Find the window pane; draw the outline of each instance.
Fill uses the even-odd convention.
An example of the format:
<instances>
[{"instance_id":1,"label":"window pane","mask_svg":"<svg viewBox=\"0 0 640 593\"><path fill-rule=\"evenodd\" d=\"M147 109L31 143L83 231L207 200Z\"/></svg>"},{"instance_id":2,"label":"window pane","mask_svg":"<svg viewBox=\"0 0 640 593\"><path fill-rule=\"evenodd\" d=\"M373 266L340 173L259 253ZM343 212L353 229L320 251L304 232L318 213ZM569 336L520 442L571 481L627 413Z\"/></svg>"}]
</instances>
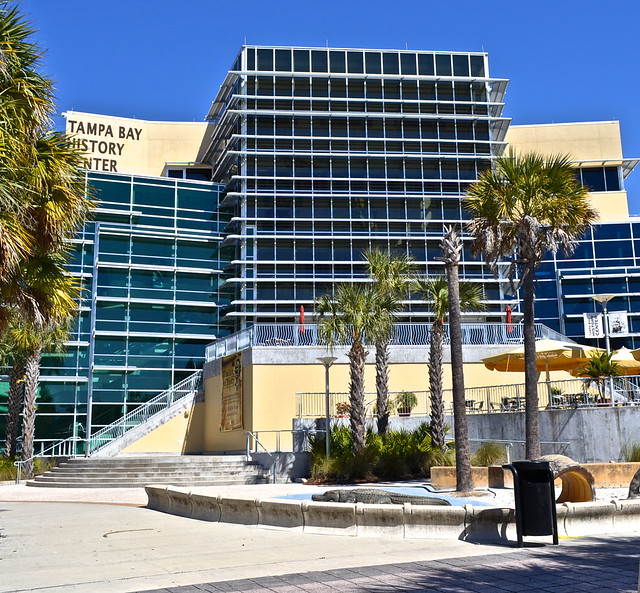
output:
<instances>
[{"instance_id":1,"label":"window pane","mask_svg":"<svg viewBox=\"0 0 640 593\"><path fill-rule=\"evenodd\" d=\"M363 56L361 52L348 52L347 57L348 73L363 73Z\"/></svg>"},{"instance_id":2,"label":"window pane","mask_svg":"<svg viewBox=\"0 0 640 593\"><path fill-rule=\"evenodd\" d=\"M381 74L381 55L378 53L370 52L365 53L366 61L366 73Z\"/></svg>"},{"instance_id":3,"label":"window pane","mask_svg":"<svg viewBox=\"0 0 640 593\"><path fill-rule=\"evenodd\" d=\"M345 66L345 53L341 51L330 51L330 72L342 73L346 71Z\"/></svg>"},{"instance_id":4,"label":"window pane","mask_svg":"<svg viewBox=\"0 0 640 593\"><path fill-rule=\"evenodd\" d=\"M294 70L301 72L309 72L309 50L294 50Z\"/></svg>"},{"instance_id":5,"label":"window pane","mask_svg":"<svg viewBox=\"0 0 640 593\"><path fill-rule=\"evenodd\" d=\"M404 53L400 55L400 57L402 74L417 74L416 65L416 58L415 54L406 54Z\"/></svg>"},{"instance_id":6,"label":"window pane","mask_svg":"<svg viewBox=\"0 0 640 593\"><path fill-rule=\"evenodd\" d=\"M453 55L454 75L457 76L469 76L469 70L468 55Z\"/></svg>"},{"instance_id":7,"label":"window pane","mask_svg":"<svg viewBox=\"0 0 640 593\"><path fill-rule=\"evenodd\" d=\"M383 56L384 74L399 74L398 54L396 53L384 53Z\"/></svg>"},{"instance_id":8,"label":"window pane","mask_svg":"<svg viewBox=\"0 0 640 593\"><path fill-rule=\"evenodd\" d=\"M275 60L276 70L281 71L291 71L291 54L290 50L276 49L275 52Z\"/></svg>"},{"instance_id":9,"label":"window pane","mask_svg":"<svg viewBox=\"0 0 640 593\"><path fill-rule=\"evenodd\" d=\"M258 70L269 71L273 71L273 53L271 49L257 49L258 57Z\"/></svg>"},{"instance_id":10,"label":"window pane","mask_svg":"<svg viewBox=\"0 0 640 593\"><path fill-rule=\"evenodd\" d=\"M433 54L418 54L418 59L419 75L434 75L434 69Z\"/></svg>"},{"instance_id":11,"label":"window pane","mask_svg":"<svg viewBox=\"0 0 640 593\"><path fill-rule=\"evenodd\" d=\"M328 68L327 59L327 51L312 51L312 72L327 72Z\"/></svg>"},{"instance_id":12,"label":"window pane","mask_svg":"<svg viewBox=\"0 0 640 593\"><path fill-rule=\"evenodd\" d=\"M447 54L437 54L436 57L436 73L439 75L449 76L452 74L451 63L451 56Z\"/></svg>"}]
</instances>

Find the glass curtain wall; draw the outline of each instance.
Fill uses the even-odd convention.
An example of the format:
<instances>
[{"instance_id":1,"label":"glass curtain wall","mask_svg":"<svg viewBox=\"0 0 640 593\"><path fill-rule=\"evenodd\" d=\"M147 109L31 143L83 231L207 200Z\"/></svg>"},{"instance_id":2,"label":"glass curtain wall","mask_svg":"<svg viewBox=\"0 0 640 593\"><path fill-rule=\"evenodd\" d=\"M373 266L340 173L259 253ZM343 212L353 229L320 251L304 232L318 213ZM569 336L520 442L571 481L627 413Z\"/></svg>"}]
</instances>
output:
<instances>
[{"instance_id":1,"label":"glass curtain wall","mask_svg":"<svg viewBox=\"0 0 640 593\"><path fill-rule=\"evenodd\" d=\"M222 247L221 229L230 219L219 206L220 185L213 183L88 172L87 179L100 203L94 217L77 236L69 269L82 283L83 291L78 313L64 353L43 355L36 430L38 439L60 439L74 434L84 437L86 429L87 402L90 392L93 400L91 432L96 431L201 368L205 345L221 335L218 325L219 311L224 303L218 293L223 271L229 260L228 248Z\"/></svg>"},{"instance_id":2,"label":"glass curtain wall","mask_svg":"<svg viewBox=\"0 0 640 593\"><path fill-rule=\"evenodd\" d=\"M257 321L293 321L301 305L311 307L315 296L331 290L336 281L364 277L363 251L375 246L413 256L423 274L442 273L439 244L446 224L458 224L466 218L460 202L468 184L490 165L492 156L502 151L508 120L501 117L506 80L489 79L487 56L482 53L446 53L364 50L244 47L223 84L208 116L220 125L208 153L217 180L225 184L223 203L233 206L234 214L227 231L236 251L227 286L234 293L234 302L224 310L223 323L234 331ZM462 273L485 283L487 298L494 312L503 310L501 286L479 261L472 260L465 249ZM424 304L413 302L408 316L426 321Z\"/></svg>"},{"instance_id":3,"label":"glass curtain wall","mask_svg":"<svg viewBox=\"0 0 640 593\"><path fill-rule=\"evenodd\" d=\"M536 312L537 321L556 329L577 341L585 343L583 313L602 313L602 308L591 296L599 294L614 294L608 305L609 312L624 311L628 312L629 333L634 335L615 337L611 338L611 348L618 348L624 345L630 348L640 348L640 256L640 222L632 221L625 222L595 224L577 244L573 255L568 258L560 254L543 262L537 271ZM591 340L592 344L604 347L604 341Z\"/></svg>"}]
</instances>

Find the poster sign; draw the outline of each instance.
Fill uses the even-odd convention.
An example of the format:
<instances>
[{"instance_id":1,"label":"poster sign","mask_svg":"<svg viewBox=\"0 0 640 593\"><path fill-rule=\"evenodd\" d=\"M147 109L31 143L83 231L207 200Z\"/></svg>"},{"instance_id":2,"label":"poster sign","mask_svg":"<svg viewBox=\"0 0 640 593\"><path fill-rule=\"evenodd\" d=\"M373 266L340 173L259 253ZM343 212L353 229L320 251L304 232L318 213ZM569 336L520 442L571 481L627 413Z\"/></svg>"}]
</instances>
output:
<instances>
[{"instance_id":1,"label":"poster sign","mask_svg":"<svg viewBox=\"0 0 640 593\"><path fill-rule=\"evenodd\" d=\"M625 336L629 335L627 311L619 311L617 312L612 312L608 313L609 334L611 337L618 336Z\"/></svg>"},{"instance_id":2,"label":"poster sign","mask_svg":"<svg viewBox=\"0 0 640 593\"><path fill-rule=\"evenodd\" d=\"M584 327L584 332L585 338L600 338L604 337L603 324L603 315L600 313L583 313Z\"/></svg>"},{"instance_id":3,"label":"poster sign","mask_svg":"<svg viewBox=\"0 0 640 593\"><path fill-rule=\"evenodd\" d=\"M243 407L242 388L242 366L241 353L237 353L222 359L222 405L220 430L224 432L243 429L243 422L242 411Z\"/></svg>"}]
</instances>

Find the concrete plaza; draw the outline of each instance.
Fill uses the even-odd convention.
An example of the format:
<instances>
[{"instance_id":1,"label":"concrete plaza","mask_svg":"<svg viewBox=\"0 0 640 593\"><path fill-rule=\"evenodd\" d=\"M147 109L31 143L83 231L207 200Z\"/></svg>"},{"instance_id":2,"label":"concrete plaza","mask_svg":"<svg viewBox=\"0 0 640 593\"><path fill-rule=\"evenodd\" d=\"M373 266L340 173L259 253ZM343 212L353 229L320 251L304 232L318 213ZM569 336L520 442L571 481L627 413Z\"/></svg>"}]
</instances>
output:
<instances>
[{"instance_id":1,"label":"concrete plaza","mask_svg":"<svg viewBox=\"0 0 640 593\"><path fill-rule=\"evenodd\" d=\"M410 540L321 536L218 523L210 523L164 514L144 508L146 497L142 489L82 490L27 488L23 486L0 486L0 593L24 591L112 593L150 591L184 593L200 591L273 591L277 593L347 591L353 592L422 591L476 592L529 591L593 591L633 593L637 592L640 535L562 539L560 546L524 547L477 545L460 541ZM300 485L283 485L279 488L258 487L257 495L287 491Z\"/></svg>"}]
</instances>

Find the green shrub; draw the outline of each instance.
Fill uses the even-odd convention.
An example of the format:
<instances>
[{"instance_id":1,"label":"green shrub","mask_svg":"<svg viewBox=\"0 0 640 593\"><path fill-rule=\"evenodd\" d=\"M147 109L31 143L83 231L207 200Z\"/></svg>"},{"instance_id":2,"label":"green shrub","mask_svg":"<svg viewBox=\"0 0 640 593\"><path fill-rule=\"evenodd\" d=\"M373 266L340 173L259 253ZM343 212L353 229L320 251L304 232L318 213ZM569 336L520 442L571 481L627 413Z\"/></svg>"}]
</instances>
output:
<instances>
[{"instance_id":1,"label":"green shrub","mask_svg":"<svg viewBox=\"0 0 640 593\"><path fill-rule=\"evenodd\" d=\"M622 459L627 462L640 462L640 442L628 442L622 447L621 454Z\"/></svg>"},{"instance_id":2,"label":"green shrub","mask_svg":"<svg viewBox=\"0 0 640 593\"><path fill-rule=\"evenodd\" d=\"M476 454L472 456L471 463L475 466L480 466L501 465L506 462L506 457L505 446L502 444L494 441L490 441L481 444Z\"/></svg>"},{"instance_id":3,"label":"green shrub","mask_svg":"<svg viewBox=\"0 0 640 593\"><path fill-rule=\"evenodd\" d=\"M16 478L17 468L14 464L15 458L11 458L0 456L0 481L14 481ZM38 475L47 471L57 465L57 460L52 458L36 458L34 461L34 475Z\"/></svg>"},{"instance_id":4,"label":"green shrub","mask_svg":"<svg viewBox=\"0 0 640 593\"><path fill-rule=\"evenodd\" d=\"M395 480L428 476L432 465L452 465L453 455L451 444L445 452L433 446L430 429L427 424L423 424L413 431L391 431L384 435L380 435L372 431L367 432L365 450L355 458L351 451L351 432L347 426L333 427L331 434L331 457L328 461L325 456L325 443L323 434L318 434L310 438L312 462L311 478L318 481L347 482L357 480Z\"/></svg>"}]
</instances>

